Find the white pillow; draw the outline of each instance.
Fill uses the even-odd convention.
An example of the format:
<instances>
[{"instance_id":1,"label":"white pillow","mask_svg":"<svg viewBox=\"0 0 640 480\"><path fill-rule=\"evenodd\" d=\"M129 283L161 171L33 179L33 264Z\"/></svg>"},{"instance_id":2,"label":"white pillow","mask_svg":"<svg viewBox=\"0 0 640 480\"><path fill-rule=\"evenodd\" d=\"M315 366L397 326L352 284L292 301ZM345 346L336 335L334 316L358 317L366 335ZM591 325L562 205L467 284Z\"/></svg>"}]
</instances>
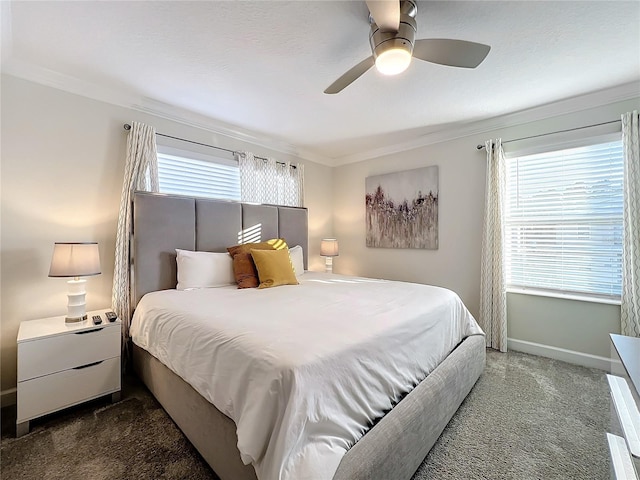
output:
<instances>
[{"instance_id":1,"label":"white pillow","mask_svg":"<svg viewBox=\"0 0 640 480\"><path fill-rule=\"evenodd\" d=\"M201 252L176 249L177 273L177 290L184 290L198 288L220 287L236 283L233 268L233 261L230 255L226 253Z\"/></svg>"},{"instance_id":2,"label":"white pillow","mask_svg":"<svg viewBox=\"0 0 640 480\"><path fill-rule=\"evenodd\" d=\"M304 263L303 250L301 246L295 246L289 249L289 251L291 260L294 270L296 276L299 276L305 273L304 267Z\"/></svg>"}]
</instances>

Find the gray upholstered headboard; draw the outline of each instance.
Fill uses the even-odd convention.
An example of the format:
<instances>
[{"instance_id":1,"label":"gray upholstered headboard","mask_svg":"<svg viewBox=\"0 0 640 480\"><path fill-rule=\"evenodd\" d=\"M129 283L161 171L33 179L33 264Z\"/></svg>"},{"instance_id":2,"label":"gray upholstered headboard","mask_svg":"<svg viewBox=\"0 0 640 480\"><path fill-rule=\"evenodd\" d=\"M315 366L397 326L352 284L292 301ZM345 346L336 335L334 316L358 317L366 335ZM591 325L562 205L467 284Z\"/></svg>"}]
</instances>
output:
<instances>
[{"instance_id":1,"label":"gray upholstered headboard","mask_svg":"<svg viewBox=\"0 0 640 480\"><path fill-rule=\"evenodd\" d=\"M284 238L289 246L299 245L303 247L305 269L308 264L308 226L307 209L303 208L251 204L144 192L135 192L133 203L133 223L131 300L133 309L144 294L154 291L176 288L176 249L217 252L226 252L226 248L235 244L266 240L272 238Z\"/></svg>"}]
</instances>

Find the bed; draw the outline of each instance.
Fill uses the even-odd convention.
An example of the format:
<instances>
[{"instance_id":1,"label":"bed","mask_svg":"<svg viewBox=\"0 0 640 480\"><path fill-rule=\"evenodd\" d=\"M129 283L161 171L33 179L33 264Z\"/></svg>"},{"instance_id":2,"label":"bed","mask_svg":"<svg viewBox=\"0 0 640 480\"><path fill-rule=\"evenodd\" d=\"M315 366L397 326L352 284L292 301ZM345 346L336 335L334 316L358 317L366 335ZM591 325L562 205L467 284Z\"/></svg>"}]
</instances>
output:
<instances>
[{"instance_id":1,"label":"bed","mask_svg":"<svg viewBox=\"0 0 640 480\"><path fill-rule=\"evenodd\" d=\"M302 331L323 320L341 315L340 301L327 303L322 297L338 298L340 294L357 299L361 290L377 288L378 301L390 303L409 287L424 295L445 298L461 316L453 330L459 330L446 345L439 341L420 349L429 337L415 335L414 351L398 356L395 348L388 351L392 366L422 355L426 363L436 362L423 372L402 366L401 371L411 371L391 398L379 399L369 393L350 392L349 402L358 404L342 419L338 413L315 423L310 421L275 424L255 432L258 442L246 431L280 404L268 402L269 381L262 382L263 391L255 398L268 399L244 409L228 404L227 398L242 403L242 384L219 398L202 382L188 376L203 362L188 364L183 355L172 361L162 353L169 348L153 334L141 334L137 325L133 353L134 369L153 394L222 480L268 479L410 479L482 372L485 358L485 339L454 293L431 287L311 273L301 276L300 285L272 288L271 292L238 290L233 287L192 292L176 292L175 249L221 252L249 235L263 238L285 238L289 244L303 246L305 268L307 263L307 213L305 209L239 203L137 192L134 197L133 280L132 305L140 305L136 315L156 318L160 328L174 332L172 338L183 338L194 351L203 349L177 330L175 321L165 312L177 308L182 314L188 311L203 324L228 323L241 304L254 305L261 300L260 308L268 318L273 318L284 296L318 297L321 304L312 310L320 315ZM292 382L281 382L293 392L297 383L304 383L300 371L308 373L308 378L325 378L311 361L321 349L329 358L363 367L363 352L379 352L395 334L390 325L398 331L416 328L412 319L385 320L375 327L375 313L367 311L364 299L357 310L347 314L354 326L349 335L333 336L350 340L339 348L329 341L317 340L322 331L314 332L313 348L298 348L294 338L270 338L270 329L260 330L262 324L237 322L235 337L223 339L222 345L234 345L240 337L248 343L235 352L240 355L249 355L244 351L261 351L274 344L287 344L283 348L251 363L262 369L260 374L246 370L232 382L268 376L269 359L304 359ZM330 443L330 454L324 457L304 448L299 450L292 467L273 464L298 443L279 445L278 427L298 438L299 431L307 431L310 423L325 433L311 436L322 448ZM195 307L202 302L206 305L217 305L215 318ZM243 362L236 358L224 369L224 356L216 360L223 372ZM351 416L370 407L372 411L365 419L351 422ZM268 448L278 444L275 453L263 456L259 440ZM345 355L346 347L353 348L367 346L356 355ZM347 430L347 441L331 429L332 420L337 430ZM299 323L294 319L282 318L282 322L289 322L283 333ZM399 304L408 305L416 292L410 292ZM361 384L368 378L362 371L356 377ZM357 328L359 323L372 322L369 329ZM240 315L249 322L256 312ZM339 363L331 366L334 372L342 370ZM372 375L383 375L375 367ZM342 318L330 331L336 331ZM308 310L303 317L313 317ZM385 291L392 296L384 300Z\"/></svg>"}]
</instances>

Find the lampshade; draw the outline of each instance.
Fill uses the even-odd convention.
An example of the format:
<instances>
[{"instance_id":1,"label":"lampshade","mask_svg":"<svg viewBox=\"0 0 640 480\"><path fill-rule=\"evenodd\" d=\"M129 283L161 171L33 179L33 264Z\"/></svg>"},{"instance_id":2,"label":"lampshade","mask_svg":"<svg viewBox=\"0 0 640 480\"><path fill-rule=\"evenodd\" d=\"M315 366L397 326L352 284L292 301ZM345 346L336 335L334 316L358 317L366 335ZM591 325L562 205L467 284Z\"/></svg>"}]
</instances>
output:
<instances>
[{"instance_id":1,"label":"lampshade","mask_svg":"<svg viewBox=\"0 0 640 480\"><path fill-rule=\"evenodd\" d=\"M78 243L59 243L55 242L49 273L48 277L76 277L98 275L101 271L98 244L96 242Z\"/></svg>"},{"instance_id":2,"label":"lampshade","mask_svg":"<svg viewBox=\"0 0 640 480\"><path fill-rule=\"evenodd\" d=\"M326 239L322 239L321 243L320 254L321 256L325 256L329 257L338 256L339 254L338 241L334 238L328 238Z\"/></svg>"}]
</instances>

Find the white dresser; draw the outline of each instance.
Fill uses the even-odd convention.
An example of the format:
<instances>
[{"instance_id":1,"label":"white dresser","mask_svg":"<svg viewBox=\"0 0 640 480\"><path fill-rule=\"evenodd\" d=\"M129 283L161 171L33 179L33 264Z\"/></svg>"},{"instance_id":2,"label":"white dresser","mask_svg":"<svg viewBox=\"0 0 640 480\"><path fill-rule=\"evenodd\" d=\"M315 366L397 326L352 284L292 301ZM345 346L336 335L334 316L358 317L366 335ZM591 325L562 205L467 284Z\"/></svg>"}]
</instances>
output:
<instances>
[{"instance_id":1,"label":"white dresser","mask_svg":"<svg viewBox=\"0 0 640 480\"><path fill-rule=\"evenodd\" d=\"M29 422L36 418L111 393L113 402L119 399L121 384L121 323L119 319L109 323L105 315L106 310L88 312L88 320L72 324L65 323L65 316L54 317L21 322L17 340L17 421L16 436L19 437L29 432ZM93 315L100 315L102 323L97 325L92 322Z\"/></svg>"},{"instance_id":2,"label":"white dresser","mask_svg":"<svg viewBox=\"0 0 640 480\"><path fill-rule=\"evenodd\" d=\"M612 350L612 375L607 375L611 396L611 426L610 431L607 435L611 456L612 466L611 478L618 480L639 480L640 467L640 338L611 334Z\"/></svg>"}]
</instances>

